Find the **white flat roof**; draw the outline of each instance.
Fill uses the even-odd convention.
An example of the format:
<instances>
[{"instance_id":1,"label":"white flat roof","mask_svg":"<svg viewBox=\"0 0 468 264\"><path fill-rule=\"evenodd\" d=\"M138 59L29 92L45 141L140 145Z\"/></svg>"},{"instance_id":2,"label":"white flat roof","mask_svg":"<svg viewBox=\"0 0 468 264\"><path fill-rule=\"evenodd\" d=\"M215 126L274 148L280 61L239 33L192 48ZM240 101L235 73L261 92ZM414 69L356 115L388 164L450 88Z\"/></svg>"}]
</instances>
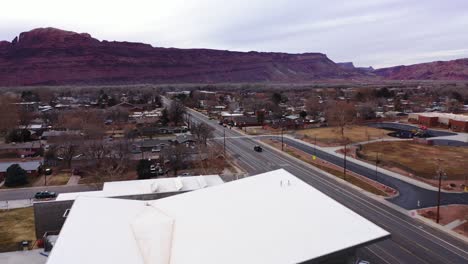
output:
<instances>
[{"instance_id":1,"label":"white flat roof","mask_svg":"<svg viewBox=\"0 0 468 264\"><path fill-rule=\"evenodd\" d=\"M63 193L59 194L56 200L58 201L69 200L74 200L80 196L93 197L112 197L143 194L182 191L190 191L211 186L222 184L223 180L217 175L204 175L202 176L190 176L166 178L142 180L108 182L104 183L102 191L91 191L83 192Z\"/></svg>"},{"instance_id":2,"label":"white flat roof","mask_svg":"<svg viewBox=\"0 0 468 264\"><path fill-rule=\"evenodd\" d=\"M144 264L138 245L133 237L133 232L129 225L145 208L145 203L141 201L118 199L81 197L75 201L57 240L53 250L49 256L47 263L64 263L75 264L82 263L95 264L113 263Z\"/></svg>"},{"instance_id":3,"label":"white flat roof","mask_svg":"<svg viewBox=\"0 0 468 264\"><path fill-rule=\"evenodd\" d=\"M152 201L133 201L117 199L80 197L75 202L48 260L48 264L69 263L111 263L115 264L134 263L169 263L173 264L188 263L297 263L309 260L386 237L390 234L284 170L278 170L212 187Z\"/></svg>"}]
</instances>

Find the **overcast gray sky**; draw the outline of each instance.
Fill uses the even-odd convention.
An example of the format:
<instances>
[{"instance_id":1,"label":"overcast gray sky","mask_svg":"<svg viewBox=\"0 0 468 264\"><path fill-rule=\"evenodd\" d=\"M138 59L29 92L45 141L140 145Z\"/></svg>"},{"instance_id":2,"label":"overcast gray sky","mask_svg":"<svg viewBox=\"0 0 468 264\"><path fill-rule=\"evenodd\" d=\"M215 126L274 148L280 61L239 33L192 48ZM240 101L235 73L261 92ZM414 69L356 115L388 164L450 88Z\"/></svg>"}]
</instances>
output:
<instances>
[{"instance_id":1,"label":"overcast gray sky","mask_svg":"<svg viewBox=\"0 0 468 264\"><path fill-rule=\"evenodd\" d=\"M0 10L0 40L11 40L21 32L40 27L54 27L79 32L86 32L98 39L140 42L148 43L160 47L197 48L208 48L245 51L277 51L294 53L311 52L325 52L334 62L352 61L358 66L369 66L380 67L468 57L468 0L267 0L124 0L17 0L2 2Z\"/></svg>"}]
</instances>

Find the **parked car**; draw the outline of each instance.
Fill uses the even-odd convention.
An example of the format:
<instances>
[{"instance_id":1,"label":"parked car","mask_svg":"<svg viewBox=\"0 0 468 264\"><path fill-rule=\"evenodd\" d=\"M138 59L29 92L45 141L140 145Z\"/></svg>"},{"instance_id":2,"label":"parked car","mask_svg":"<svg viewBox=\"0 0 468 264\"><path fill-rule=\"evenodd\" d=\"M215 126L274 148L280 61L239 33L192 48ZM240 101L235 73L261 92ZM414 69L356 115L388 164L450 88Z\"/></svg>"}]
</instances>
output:
<instances>
[{"instance_id":1,"label":"parked car","mask_svg":"<svg viewBox=\"0 0 468 264\"><path fill-rule=\"evenodd\" d=\"M37 192L34 196L35 199L48 199L57 197L57 193L53 192L45 191L40 191L42 192Z\"/></svg>"},{"instance_id":2,"label":"parked car","mask_svg":"<svg viewBox=\"0 0 468 264\"><path fill-rule=\"evenodd\" d=\"M254 151L258 152L262 152L263 150L261 146L257 145L254 146Z\"/></svg>"},{"instance_id":3,"label":"parked car","mask_svg":"<svg viewBox=\"0 0 468 264\"><path fill-rule=\"evenodd\" d=\"M162 150L158 147L153 147L151 150L151 152L159 152Z\"/></svg>"}]
</instances>

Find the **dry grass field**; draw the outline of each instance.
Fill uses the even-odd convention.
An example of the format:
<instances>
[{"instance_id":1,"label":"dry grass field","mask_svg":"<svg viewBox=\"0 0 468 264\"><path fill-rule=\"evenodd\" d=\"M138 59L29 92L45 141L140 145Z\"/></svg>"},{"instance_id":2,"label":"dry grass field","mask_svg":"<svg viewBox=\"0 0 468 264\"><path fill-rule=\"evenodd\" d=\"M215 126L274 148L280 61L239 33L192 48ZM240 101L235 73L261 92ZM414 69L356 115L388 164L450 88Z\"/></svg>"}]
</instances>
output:
<instances>
[{"instance_id":1,"label":"dry grass field","mask_svg":"<svg viewBox=\"0 0 468 264\"><path fill-rule=\"evenodd\" d=\"M318 144L327 146L332 145L337 145L341 144L346 141L349 143L353 143L366 141L378 139L383 138L391 138L386 135L392 131L381 129L368 127L366 126L347 126L344 130L344 140L341 134L341 129L338 127L329 127L315 128L296 131L298 135L303 135L305 140L311 143L314 143L316 137Z\"/></svg>"},{"instance_id":2,"label":"dry grass field","mask_svg":"<svg viewBox=\"0 0 468 264\"><path fill-rule=\"evenodd\" d=\"M447 175L447 180L464 180L468 175L468 148L460 147L438 146L432 146L415 143L411 141L395 141L391 142L379 142L362 145L361 158L369 161L375 163L377 152L379 157L379 163L383 165L394 167L404 170L417 176L429 179L434 179L438 168L438 163L437 159L442 159L440 163Z\"/></svg>"},{"instance_id":3,"label":"dry grass field","mask_svg":"<svg viewBox=\"0 0 468 264\"><path fill-rule=\"evenodd\" d=\"M0 252L2 252L18 250L19 242L24 240L28 240L34 243L36 237L35 236L34 218L33 207L27 207L25 208L14 209L8 210L0 210Z\"/></svg>"},{"instance_id":4,"label":"dry grass field","mask_svg":"<svg viewBox=\"0 0 468 264\"><path fill-rule=\"evenodd\" d=\"M374 185L367 181L366 181L359 177L356 177L352 172L348 172L346 179L345 177L343 169L342 169L330 164L326 165L323 164L320 159L312 160L310 155L306 153L287 145L285 147L285 152L292 156L310 164L337 177L342 179L371 193L385 197L390 196L379 186ZM277 142L273 140L263 140L263 142L269 144L269 145L278 149L281 149L281 143Z\"/></svg>"}]
</instances>

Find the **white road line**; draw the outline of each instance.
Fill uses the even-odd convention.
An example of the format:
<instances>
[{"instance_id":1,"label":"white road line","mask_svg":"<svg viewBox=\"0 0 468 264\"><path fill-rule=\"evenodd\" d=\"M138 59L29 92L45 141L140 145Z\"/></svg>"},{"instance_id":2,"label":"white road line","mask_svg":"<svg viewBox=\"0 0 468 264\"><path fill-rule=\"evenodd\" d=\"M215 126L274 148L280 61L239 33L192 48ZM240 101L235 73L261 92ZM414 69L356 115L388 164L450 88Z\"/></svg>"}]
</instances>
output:
<instances>
[{"instance_id":1,"label":"white road line","mask_svg":"<svg viewBox=\"0 0 468 264\"><path fill-rule=\"evenodd\" d=\"M419 230L436 239L466 254L466 251L456 246L449 243L430 233L425 230L421 229L407 221L399 217L397 219L393 219L393 217L398 217L376 206L364 199L352 193L345 189L340 186L341 188L340 194L344 194L345 196L350 198L360 203L361 205L395 223L399 226L411 231L423 238L432 241L443 248L463 258L467 259L467 258L441 244L436 242L429 238L425 237L417 232L414 232L415 230ZM336 185L330 184L327 180L325 183L323 178L312 177L310 178L316 180L321 183L328 186L331 190L336 191L333 187L336 187ZM301 171L306 174L306 175L310 173L297 166L293 168ZM414 230L402 224L401 221L406 223L408 225L414 227ZM426 248L416 243L416 245L426 250ZM296 160L302 163L302 160ZM313 166L311 165L306 163L306 165ZM440 258L445 259L444 256ZM391 209L391 208L384 205L386 207ZM375 207L371 208L370 206Z\"/></svg>"},{"instance_id":2,"label":"white road line","mask_svg":"<svg viewBox=\"0 0 468 264\"><path fill-rule=\"evenodd\" d=\"M398 216L384 210L380 208L366 200L354 194L340 186L340 193L350 198L355 201L359 202L361 205L393 222L397 225L411 231L415 234L424 239L431 241L435 243L439 246L467 260L467 257L463 256L462 255L443 245L445 244L454 248L465 254L468 252L434 235L425 230L420 229L415 225ZM321 177L320 178L314 177L309 177L310 180L315 180L320 183L328 187L333 191L337 191L332 188L337 186L329 182L329 180ZM305 165L312 166L306 163L291 156L287 156L290 160L283 159L279 154L274 155L278 159L291 163L292 159L300 163L305 163ZM306 175L310 175L310 172L305 170L300 167L294 166L294 169L301 171ZM405 222L408 226L416 228L414 230L402 224L401 222ZM422 234L414 231L419 230L431 238L426 237ZM428 249L418 244L414 244L419 247L425 250ZM435 255L445 260L445 258L433 252L431 252ZM383 204L382 205L389 209L393 209ZM436 242L432 239L442 242L443 244ZM252 138L250 140L258 142ZM327 176L322 174L322 176L327 177ZM319 169L313 168L317 170Z\"/></svg>"},{"instance_id":3,"label":"white road line","mask_svg":"<svg viewBox=\"0 0 468 264\"><path fill-rule=\"evenodd\" d=\"M377 259L381 260L386 263L390 264L394 264L390 262L389 262L385 259L383 258L373 250L370 247L371 246L369 246L365 248L375 256L377 257Z\"/></svg>"}]
</instances>

